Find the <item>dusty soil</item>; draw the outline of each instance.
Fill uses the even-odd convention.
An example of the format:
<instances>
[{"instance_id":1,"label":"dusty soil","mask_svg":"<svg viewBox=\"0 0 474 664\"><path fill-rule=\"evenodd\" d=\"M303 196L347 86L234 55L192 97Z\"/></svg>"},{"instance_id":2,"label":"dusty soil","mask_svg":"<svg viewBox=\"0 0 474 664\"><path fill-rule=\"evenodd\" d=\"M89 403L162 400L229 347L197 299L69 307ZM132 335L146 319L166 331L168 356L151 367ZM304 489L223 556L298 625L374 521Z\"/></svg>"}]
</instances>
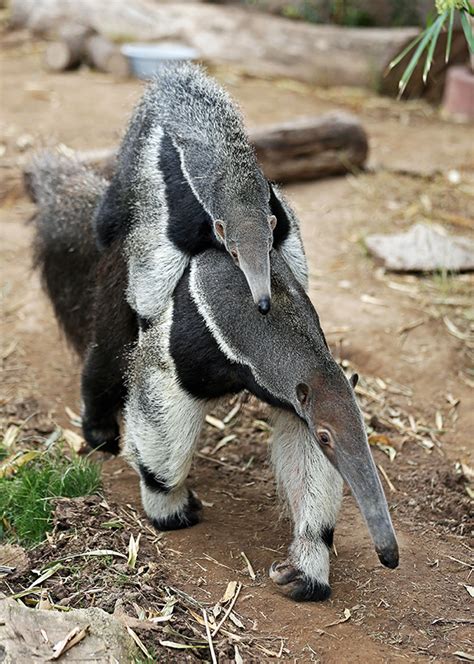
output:
<instances>
[{"instance_id":1,"label":"dusty soil","mask_svg":"<svg viewBox=\"0 0 474 664\"><path fill-rule=\"evenodd\" d=\"M299 214L311 270L311 296L336 356L355 367L363 378L359 391L374 443L374 456L390 482L384 481L401 548L401 566L394 572L380 567L352 497L346 495L335 538L337 553L332 562L333 597L325 604L297 605L280 594L266 576L271 561L284 556L291 530L278 505L268 457L268 409L256 403L245 404L223 433L207 425L189 482L206 504L202 525L156 538L144 527L139 563L148 566L155 556L159 569L141 600L151 606L155 585L157 602L163 595L161 583L182 591L211 607L222 595L230 580L244 584L235 609L245 627L231 625L227 643L237 643L246 661L265 661L275 654L292 661L352 662L455 661L472 652L472 600L465 586L472 585L472 558L469 539L473 524L462 466L472 465L473 398L468 337L472 321L472 280L469 276L405 277L384 274L366 254L360 241L367 233L404 228L420 218L441 222L451 232L471 233L474 186L473 129L443 120L437 111L421 103L399 103L360 91L314 89L291 82L244 79L232 72L220 70L217 74L242 105L249 123L254 125L341 108L358 113L370 135L371 149L370 173L288 187L287 192ZM20 165L36 147L61 143L80 150L115 145L142 86L136 81L120 82L87 70L53 77L40 69L41 44L32 44L19 34L4 38L0 63L2 74L2 184L0 192L2 279L2 429L20 423L20 443L38 446L56 425L74 429L64 408L78 412L80 365L61 337L30 262L31 229L26 223L33 210L20 187ZM136 476L120 458L103 462L106 503L142 517ZM125 582L88 596L90 577L74 580L79 591L71 606L95 603L112 611L118 598L128 598L133 588ZM90 523L74 523L74 537L83 545L108 546L108 540L91 517ZM193 658L195 651L171 652L157 644L157 661ZM43 546L33 554L36 561L52 560L58 553ZM229 432L237 437L213 454L214 446ZM253 581L240 552L245 553L257 575ZM51 583L52 600L61 601L61 592ZM393 447L397 453L391 462L382 445ZM32 579L15 581L22 588ZM255 645L246 651L248 639Z\"/></svg>"}]
</instances>

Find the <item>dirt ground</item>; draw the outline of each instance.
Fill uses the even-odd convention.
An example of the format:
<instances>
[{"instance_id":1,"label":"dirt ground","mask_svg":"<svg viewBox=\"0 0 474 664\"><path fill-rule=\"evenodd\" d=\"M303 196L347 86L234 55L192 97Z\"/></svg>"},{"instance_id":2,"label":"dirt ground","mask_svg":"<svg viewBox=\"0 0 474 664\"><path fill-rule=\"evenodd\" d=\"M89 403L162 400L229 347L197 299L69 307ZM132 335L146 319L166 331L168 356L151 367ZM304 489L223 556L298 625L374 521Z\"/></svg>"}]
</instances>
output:
<instances>
[{"instance_id":1,"label":"dirt ground","mask_svg":"<svg viewBox=\"0 0 474 664\"><path fill-rule=\"evenodd\" d=\"M421 102L399 103L365 91L315 89L292 82L247 79L225 69L215 73L241 103L250 126L341 108L358 114L369 134L371 151L369 172L287 187L286 191L299 215L311 272L310 294L335 355L362 374L360 395L401 547L401 566L393 572L380 566L354 501L346 494L335 538L337 554L332 561L332 598L324 604L295 604L279 593L266 574L273 559L283 558L290 539L290 526L280 514L268 457L268 409L256 403L245 404L223 432L207 425L189 483L205 503L204 521L193 529L165 534L152 554L166 561L166 583L209 605L220 598L230 580L244 584L235 607L244 627L231 626L243 644L248 635L265 646L243 661L267 661L278 655L287 661L337 663L458 661L472 656L472 600L466 586L472 586L472 509L467 490L467 476L473 453L473 376L468 367L472 354L472 279L469 275L424 277L385 274L366 254L361 240L367 233L402 229L423 218L440 223L451 233L473 233L474 129L442 119L438 111ZM87 70L55 76L41 71L41 47L12 34L4 39L0 62L2 81L0 187L2 323L2 429L21 423L24 441L38 445L55 424L74 430L64 408L79 412L79 363L67 347L31 267L29 218L34 210L20 189L20 165L36 148L62 143L77 150L114 146L143 85L135 81L119 82ZM135 510L141 520L137 477L120 458L103 463L106 501ZM175 661L193 656L161 650L156 661ZM216 452L213 448L227 433L237 436ZM253 581L240 552L245 552L257 576ZM84 589L83 603L100 601ZM127 591L109 592L109 599Z\"/></svg>"}]
</instances>

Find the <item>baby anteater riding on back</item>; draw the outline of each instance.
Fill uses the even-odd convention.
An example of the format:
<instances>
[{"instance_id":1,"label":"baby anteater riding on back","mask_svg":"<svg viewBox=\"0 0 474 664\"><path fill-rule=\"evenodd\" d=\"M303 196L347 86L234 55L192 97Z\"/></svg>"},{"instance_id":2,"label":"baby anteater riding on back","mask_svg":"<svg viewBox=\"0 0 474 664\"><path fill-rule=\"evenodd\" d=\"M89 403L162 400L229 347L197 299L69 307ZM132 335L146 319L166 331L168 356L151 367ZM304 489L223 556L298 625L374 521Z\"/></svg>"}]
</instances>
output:
<instances>
[{"instance_id":1,"label":"baby anteater riding on back","mask_svg":"<svg viewBox=\"0 0 474 664\"><path fill-rule=\"evenodd\" d=\"M266 314L271 305L270 252L272 247L279 250L301 283L305 283L304 255L296 219L276 187L268 183L256 161L253 149L248 140L240 114L226 92L199 67L190 63L163 69L147 89L133 115L119 153L117 170L96 212L95 225L100 247L107 247L120 237L126 241L128 268L128 301L142 319L154 320L166 306L191 257L212 246L226 249L244 273L254 301L261 313Z\"/></svg>"},{"instance_id":2,"label":"baby anteater riding on back","mask_svg":"<svg viewBox=\"0 0 474 664\"><path fill-rule=\"evenodd\" d=\"M125 452L139 474L143 507L150 521L160 530L190 527L200 520L201 503L187 486L187 478L205 414L219 398L245 389L274 407L272 454L276 477L289 506L294 525L294 534L287 561L271 566L270 577L296 600L323 600L329 596L329 558L333 533L342 495L342 477L346 479L365 518L381 562L390 568L398 565L398 548L382 487L368 445L363 419L354 394L355 376L349 381L331 356L312 303L279 252L271 252L273 307L266 317L261 316L251 302L244 276L226 253L211 247L191 259L159 321L139 330L139 318L126 302L127 276L119 244L102 253L96 248L90 222L93 208L108 183L73 162L43 157L33 167L30 188L38 207L35 245L36 261L57 316L68 337L82 356L88 357L98 343L105 349L92 374L86 360L89 409L103 417L97 421L96 440L108 439L108 433L100 429L123 408L125 419ZM94 442L89 429L84 425L85 436Z\"/></svg>"}]
</instances>

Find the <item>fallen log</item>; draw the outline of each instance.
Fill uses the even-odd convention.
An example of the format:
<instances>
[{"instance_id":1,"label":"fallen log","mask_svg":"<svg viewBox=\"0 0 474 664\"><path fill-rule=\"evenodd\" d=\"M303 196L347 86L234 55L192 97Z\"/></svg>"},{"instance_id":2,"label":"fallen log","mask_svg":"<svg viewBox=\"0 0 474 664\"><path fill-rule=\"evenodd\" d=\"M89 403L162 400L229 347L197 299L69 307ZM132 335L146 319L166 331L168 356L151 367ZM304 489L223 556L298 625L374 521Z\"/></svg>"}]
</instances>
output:
<instances>
[{"instance_id":1,"label":"fallen log","mask_svg":"<svg viewBox=\"0 0 474 664\"><path fill-rule=\"evenodd\" d=\"M290 122L272 125L250 131L249 137L256 150L257 157L267 178L272 181L281 183L317 179L357 171L363 168L368 154L368 142L366 133L359 121L348 113L338 112L312 118L302 118ZM68 155L72 155L82 163L96 170L109 179L113 176L117 154L117 148L91 150L74 152L63 147L59 148ZM27 165L22 172L26 189L28 190L30 174Z\"/></svg>"},{"instance_id":2,"label":"fallen log","mask_svg":"<svg viewBox=\"0 0 474 664\"><path fill-rule=\"evenodd\" d=\"M359 121L348 113L337 112L314 118L302 118L289 122L265 127L251 132L250 138L256 150L257 156L267 178L277 182L285 182L315 179L360 170L365 164L368 153L368 142L366 133Z\"/></svg>"},{"instance_id":3,"label":"fallen log","mask_svg":"<svg viewBox=\"0 0 474 664\"><path fill-rule=\"evenodd\" d=\"M38 33L47 34L64 21L86 24L103 36L127 35L129 40L178 40L197 50L204 61L231 64L252 75L274 77L288 77L322 86L342 85L367 87L391 94L398 94L398 84L406 59L392 72L387 73L387 66L419 32L418 28L348 28L331 25L316 25L255 12L239 7L192 3L159 3L152 0L116 0L106 3L95 0L76 0L72 3L61 0L10 0L11 24L29 28ZM446 36L441 34L434 55L435 66L429 76L426 88L421 82L422 61L415 71L405 93L407 97L423 95L439 96L445 72L444 57ZM450 63L462 62L469 56L462 31L456 31L453 37Z\"/></svg>"}]
</instances>

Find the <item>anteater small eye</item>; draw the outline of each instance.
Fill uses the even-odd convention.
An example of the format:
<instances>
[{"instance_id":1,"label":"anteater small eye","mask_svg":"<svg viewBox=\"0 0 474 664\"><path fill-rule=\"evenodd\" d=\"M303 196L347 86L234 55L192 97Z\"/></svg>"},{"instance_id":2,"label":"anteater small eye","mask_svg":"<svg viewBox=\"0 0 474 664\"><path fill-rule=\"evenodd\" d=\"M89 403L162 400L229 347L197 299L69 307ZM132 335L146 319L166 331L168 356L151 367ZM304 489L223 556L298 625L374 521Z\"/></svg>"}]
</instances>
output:
<instances>
[{"instance_id":1,"label":"anteater small eye","mask_svg":"<svg viewBox=\"0 0 474 664\"><path fill-rule=\"evenodd\" d=\"M238 263L238 252L235 250L231 250L230 253L236 263Z\"/></svg>"},{"instance_id":2,"label":"anteater small eye","mask_svg":"<svg viewBox=\"0 0 474 664\"><path fill-rule=\"evenodd\" d=\"M326 445L330 445L331 443L331 437L328 431L324 430L318 432L318 437L321 444Z\"/></svg>"}]
</instances>

